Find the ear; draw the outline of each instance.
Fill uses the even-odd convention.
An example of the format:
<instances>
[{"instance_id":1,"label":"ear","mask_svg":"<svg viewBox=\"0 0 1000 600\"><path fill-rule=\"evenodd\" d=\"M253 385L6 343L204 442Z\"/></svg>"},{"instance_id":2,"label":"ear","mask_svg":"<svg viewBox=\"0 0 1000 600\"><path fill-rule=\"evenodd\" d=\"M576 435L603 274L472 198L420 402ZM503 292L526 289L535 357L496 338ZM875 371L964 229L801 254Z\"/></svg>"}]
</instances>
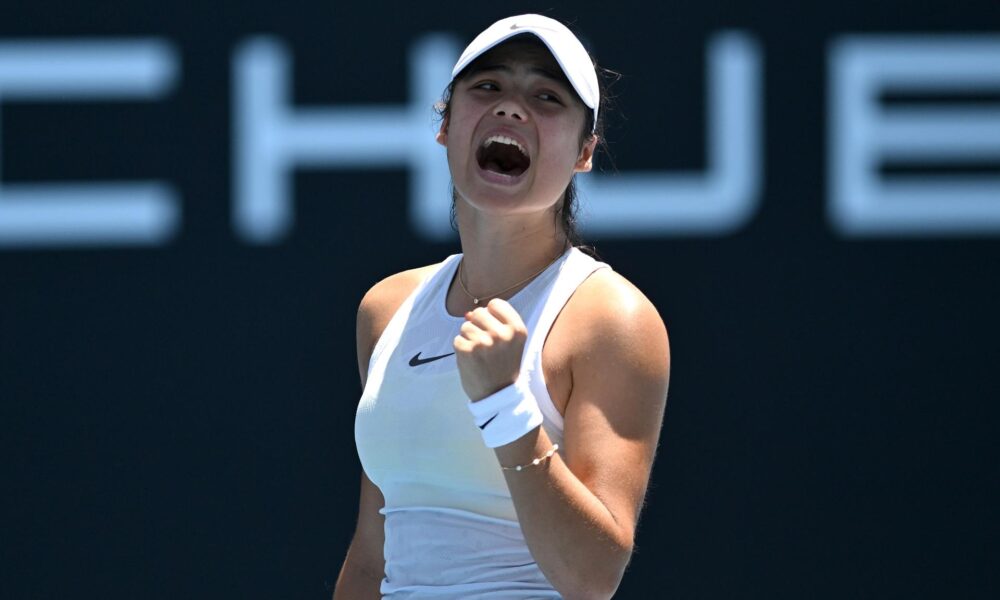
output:
<instances>
[{"instance_id":1,"label":"ear","mask_svg":"<svg viewBox=\"0 0 1000 600\"><path fill-rule=\"evenodd\" d=\"M443 146L447 146L447 132L449 121L447 114L442 120L440 129L436 135L435 138L438 143Z\"/></svg>"},{"instance_id":2,"label":"ear","mask_svg":"<svg viewBox=\"0 0 1000 600\"><path fill-rule=\"evenodd\" d=\"M598 139L597 135L591 135L589 139L582 148L575 166L575 172L590 172L592 169L592 161Z\"/></svg>"}]
</instances>

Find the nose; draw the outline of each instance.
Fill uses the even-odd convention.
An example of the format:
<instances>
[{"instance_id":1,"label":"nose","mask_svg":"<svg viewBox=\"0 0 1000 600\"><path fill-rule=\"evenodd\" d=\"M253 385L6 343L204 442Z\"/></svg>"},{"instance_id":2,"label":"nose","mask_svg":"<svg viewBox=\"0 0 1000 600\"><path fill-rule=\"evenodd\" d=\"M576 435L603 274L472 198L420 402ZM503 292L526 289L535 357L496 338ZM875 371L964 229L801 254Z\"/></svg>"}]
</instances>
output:
<instances>
[{"instance_id":1,"label":"nose","mask_svg":"<svg viewBox=\"0 0 1000 600\"><path fill-rule=\"evenodd\" d=\"M496 106L494 110L495 116L502 117L508 117L518 121L524 121L526 113L518 103L509 99L503 101Z\"/></svg>"}]
</instances>

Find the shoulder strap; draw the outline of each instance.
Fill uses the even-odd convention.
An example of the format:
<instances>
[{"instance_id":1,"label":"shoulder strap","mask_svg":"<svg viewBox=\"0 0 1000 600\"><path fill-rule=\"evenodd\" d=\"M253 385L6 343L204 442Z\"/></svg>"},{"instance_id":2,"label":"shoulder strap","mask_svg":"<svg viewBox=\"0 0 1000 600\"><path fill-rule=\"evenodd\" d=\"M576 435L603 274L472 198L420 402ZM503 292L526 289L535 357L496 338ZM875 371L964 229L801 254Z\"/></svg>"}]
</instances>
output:
<instances>
[{"instance_id":1,"label":"shoulder strap","mask_svg":"<svg viewBox=\"0 0 1000 600\"><path fill-rule=\"evenodd\" d=\"M522 359L522 374L527 375L531 389L546 417L561 430L563 423L562 417L552 403L547 391L541 365L541 352L552 325L570 298L580 285L594 272L603 268L611 268L608 264L601 262L574 248L568 258L560 268L559 273L552 284L548 294L541 306L536 318L527 324L529 331L529 337Z\"/></svg>"},{"instance_id":2,"label":"shoulder strap","mask_svg":"<svg viewBox=\"0 0 1000 600\"><path fill-rule=\"evenodd\" d=\"M551 327L560 312L576 290L593 272L602 268L611 268L608 264L598 261L586 254L574 248L561 267L548 292L547 297L541 305L539 313L534 323L529 324L529 340L525 350L532 351L536 350L540 351Z\"/></svg>"}]
</instances>

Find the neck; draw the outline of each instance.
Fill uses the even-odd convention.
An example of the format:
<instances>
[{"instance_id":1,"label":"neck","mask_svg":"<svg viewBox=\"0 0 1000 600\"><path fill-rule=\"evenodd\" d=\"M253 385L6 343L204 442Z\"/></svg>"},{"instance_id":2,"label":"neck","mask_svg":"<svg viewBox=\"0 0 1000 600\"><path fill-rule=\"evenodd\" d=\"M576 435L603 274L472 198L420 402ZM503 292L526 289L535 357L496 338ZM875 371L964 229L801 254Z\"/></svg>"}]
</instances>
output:
<instances>
[{"instance_id":1,"label":"neck","mask_svg":"<svg viewBox=\"0 0 1000 600\"><path fill-rule=\"evenodd\" d=\"M488 300L488 296L532 276L553 262L569 245L563 228L553 221L553 215L547 212L541 215L517 215L483 218L456 207L463 255L462 278L465 286L474 297L479 295ZM519 285L498 297L508 297L524 286Z\"/></svg>"}]
</instances>

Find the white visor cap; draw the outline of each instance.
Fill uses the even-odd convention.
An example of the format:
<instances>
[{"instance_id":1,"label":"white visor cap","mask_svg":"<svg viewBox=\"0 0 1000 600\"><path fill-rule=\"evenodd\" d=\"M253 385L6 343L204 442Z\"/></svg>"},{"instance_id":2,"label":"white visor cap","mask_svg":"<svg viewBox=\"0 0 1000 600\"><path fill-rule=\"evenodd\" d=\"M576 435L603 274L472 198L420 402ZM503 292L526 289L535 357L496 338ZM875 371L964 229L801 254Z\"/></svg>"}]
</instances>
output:
<instances>
[{"instance_id":1,"label":"white visor cap","mask_svg":"<svg viewBox=\"0 0 1000 600\"><path fill-rule=\"evenodd\" d=\"M511 37L527 33L533 34L543 42L552 54L583 103L593 111L594 129L596 128L600 96L597 77L591 58L582 44L566 26L556 20L536 14L527 14L505 18L496 22L478 35L464 50L453 69L452 80L474 60L492 48Z\"/></svg>"}]
</instances>

